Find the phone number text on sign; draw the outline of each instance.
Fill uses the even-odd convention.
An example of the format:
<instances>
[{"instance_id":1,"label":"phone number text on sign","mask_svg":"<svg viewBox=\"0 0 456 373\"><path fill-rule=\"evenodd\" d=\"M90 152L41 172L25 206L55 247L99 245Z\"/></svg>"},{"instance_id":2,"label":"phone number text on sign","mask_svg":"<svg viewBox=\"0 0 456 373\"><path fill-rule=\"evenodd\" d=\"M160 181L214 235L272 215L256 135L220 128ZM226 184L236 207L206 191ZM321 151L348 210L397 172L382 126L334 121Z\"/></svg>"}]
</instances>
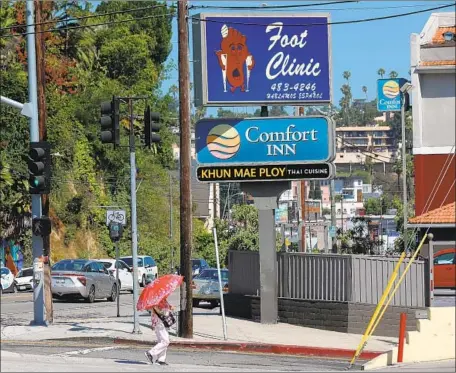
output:
<instances>
[{"instance_id":1,"label":"phone number text on sign","mask_svg":"<svg viewBox=\"0 0 456 373\"><path fill-rule=\"evenodd\" d=\"M323 95L324 94L316 92L317 87L316 83L298 83L294 84L284 83L273 83L270 88L273 92L273 93L268 92L266 95L267 99L274 100L288 100L297 99L301 100L306 99L322 99Z\"/></svg>"}]
</instances>

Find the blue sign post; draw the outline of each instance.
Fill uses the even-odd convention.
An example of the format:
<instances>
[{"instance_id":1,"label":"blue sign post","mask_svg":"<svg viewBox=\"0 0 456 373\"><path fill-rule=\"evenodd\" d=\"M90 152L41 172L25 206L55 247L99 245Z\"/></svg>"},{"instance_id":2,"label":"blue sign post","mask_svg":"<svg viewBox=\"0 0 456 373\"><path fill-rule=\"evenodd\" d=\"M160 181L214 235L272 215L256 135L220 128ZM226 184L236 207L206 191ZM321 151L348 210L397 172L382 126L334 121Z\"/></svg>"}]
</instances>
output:
<instances>
[{"instance_id":1,"label":"blue sign post","mask_svg":"<svg viewBox=\"0 0 456 373\"><path fill-rule=\"evenodd\" d=\"M211 14L207 13L198 15L193 18L195 105L216 106L262 105L274 104L322 104L331 102L331 66L329 15L272 14Z\"/></svg>"},{"instance_id":2,"label":"blue sign post","mask_svg":"<svg viewBox=\"0 0 456 373\"><path fill-rule=\"evenodd\" d=\"M258 118L204 119L196 123L196 154L197 162L201 165L251 165L331 162L335 156L334 123L329 119L322 116L313 116L309 117Z\"/></svg>"},{"instance_id":3,"label":"blue sign post","mask_svg":"<svg viewBox=\"0 0 456 373\"><path fill-rule=\"evenodd\" d=\"M395 79L377 79L377 109L382 112L401 111L402 93L400 89L408 80L401 78Z\"/></svg>"}]
</instances>

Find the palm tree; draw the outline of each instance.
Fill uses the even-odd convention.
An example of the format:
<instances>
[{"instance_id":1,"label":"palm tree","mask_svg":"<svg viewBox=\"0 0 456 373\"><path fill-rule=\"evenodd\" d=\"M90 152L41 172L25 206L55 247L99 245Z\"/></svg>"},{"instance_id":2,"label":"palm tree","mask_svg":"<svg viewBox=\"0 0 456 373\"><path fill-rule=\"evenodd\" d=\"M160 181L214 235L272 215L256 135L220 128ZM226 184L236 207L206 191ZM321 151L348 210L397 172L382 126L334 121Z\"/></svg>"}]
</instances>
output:
<instances>
[{"instance_id":1,"label":"palm tree","mask_svg":"<svg viewBox=\"0 0 456 373\"><path fill-rule=\"evenodd\" d=\"M344 71L343 74L343 78L347 80L347 84L350 85L350 83L349 78L350 80L351 75L350 71Z\"/></svg>"},{"instance_id":2,"label":"palm tree","mask_svg":"<svg viewBox=\"0 0 456 373\"><path fill-rule=\"evenodd\" d=\"M398 77L398 73L397 72L393 70L393 72L392 70L389 74L389 77L392 79L394 79Z\"/></svg>"},{"instance_id":3,"label":"palm tree","mask_svg":"<svg viewBox=\"0 0 456 373\"><path fill-rule=\"evenodd\" d=\"M383 80L384 73L385 75L385 70L383 68L379 68L377 72L377 73Z\"/></svg>"},{"instance_id":4,"label":"palm tree","mask_svg":"<svg viewBox=\"0 0 456 373\"><path fill-rule=\"evenodd\" d=\"M366 86L362 86L362 90L366 97L366 101L368 101L368 97L367 92L368 90Z\"/></svg>"}]
</instances>

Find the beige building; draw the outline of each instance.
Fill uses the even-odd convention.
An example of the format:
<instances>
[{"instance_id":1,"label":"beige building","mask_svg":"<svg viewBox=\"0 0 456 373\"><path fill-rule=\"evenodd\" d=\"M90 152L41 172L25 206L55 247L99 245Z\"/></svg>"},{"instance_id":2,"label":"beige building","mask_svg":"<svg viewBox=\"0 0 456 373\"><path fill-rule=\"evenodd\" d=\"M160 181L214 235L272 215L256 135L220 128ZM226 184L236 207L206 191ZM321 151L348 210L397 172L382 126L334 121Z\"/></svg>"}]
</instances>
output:
<instances>
[{"instance_id":1,"label":"beige building","mask_svg":"<svg viewBox=\"0 0 456 373\"><path fill-rule=\"evenodd\" d=\"M396 156L397 149L397 145L392 133L391 127L386 126L352 126L348 127L340 127L336 128L336 157L335 161L336 165L357 164L361 164L365 163L367 158L371 158L373 163L386 163L393 162Z\"/></svg>"}]
</instances>

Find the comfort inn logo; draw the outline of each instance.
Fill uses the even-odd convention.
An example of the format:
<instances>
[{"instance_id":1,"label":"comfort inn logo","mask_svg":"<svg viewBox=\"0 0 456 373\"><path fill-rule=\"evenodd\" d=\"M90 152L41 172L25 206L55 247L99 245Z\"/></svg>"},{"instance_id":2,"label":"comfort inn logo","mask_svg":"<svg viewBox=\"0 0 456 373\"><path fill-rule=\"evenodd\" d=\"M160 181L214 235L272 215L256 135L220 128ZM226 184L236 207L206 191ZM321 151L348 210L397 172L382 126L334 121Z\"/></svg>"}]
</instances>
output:
<instances>
[{"instance_id":1,"label":"comfort inn logo","mask_svg":"<svg viewBox=\"0 0 456 373\"><path fill-rule=\"evenodd\" d=\"M207 147L212 156L219 159L229 159L236 155L240 148L240 136L237 130L233 127L227 124L220 124L211 129L207 137Z\"/></svg>"}]
</instances>

